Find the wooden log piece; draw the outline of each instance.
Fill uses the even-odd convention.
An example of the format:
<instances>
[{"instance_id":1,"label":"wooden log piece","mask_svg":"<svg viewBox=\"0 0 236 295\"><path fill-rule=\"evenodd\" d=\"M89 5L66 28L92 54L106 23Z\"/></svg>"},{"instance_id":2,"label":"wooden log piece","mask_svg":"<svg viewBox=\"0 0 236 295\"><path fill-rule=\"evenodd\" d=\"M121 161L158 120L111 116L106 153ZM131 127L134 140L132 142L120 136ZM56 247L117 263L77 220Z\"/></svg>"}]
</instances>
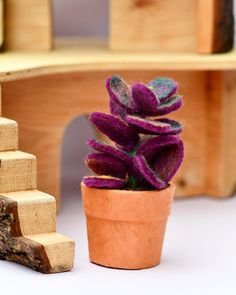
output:
<instances>
[{"instance_id":1,"label":"wooden log piece","mask_svg":"<svg viewBox=\"0 0 236 295\"><path fill-rule=\"evenodd\" d=\"M0 259L14 262L22 264L42 273L51 273L67 271L73 267L74 251L74 241L55 232L46 232L47 231L55 229L55 201L44 202L43 206L39 197L32 198L31 201L23 201L24 198L30 197L21 192L18 196L16 195L0 196ZM42 229L42 219L46 225L51 225L51 228L45 228L45 233L41 233ZM50 207L53 202L53 209L42 211L49 205ZM34 226L27 225L26 222L21 222L25 219L29 223L33 222ZM44 194L40 192L33 192L32 196L35 194L41 194L41 198ZM47 217L46 217L50 210L51 220ZM25 232L32 233L29 235L21 235ZM41 211L39 216L32 218L33 214L37 215ZM36 207L32 210L32 204L36 204ZM45 193L44 198L50 198ZM37 219L40 225L37 227ZM20 208L24 204L25 204L24 208ZM39 206L41 209L35 208Z\"/></svg>"},{"instance_id":2,"label":"wooden log piece","mask_svg":"<svg viewBox=\"0 0 236 295\"><path fill-rule=\"evenodd\" d=\"M52 232L56 232L56 207L55 198L47 194L37 190L29 190L25 191L22 191L6 193L1 193L1 196L7 198L13 202L17 204L17 221L20 225L21 235L33 235Z\"/></svg>"},{"instance_id":3,"label":"wooden log piece","mask_svg":"<svg viewBox=\"0 0 236 295\"><path fill-rule=\"evenodd\" d=\"M16 122L5 118L0 118L0 259L6 260L19 263L41 272L48 273L60 272L69 270L73 267L74 253L74 241L56 233L56 203L55 198L36 189L37 185L37 181L36 156L15 150L18 146L18 126Z\"/></svg>"}]
</instances>

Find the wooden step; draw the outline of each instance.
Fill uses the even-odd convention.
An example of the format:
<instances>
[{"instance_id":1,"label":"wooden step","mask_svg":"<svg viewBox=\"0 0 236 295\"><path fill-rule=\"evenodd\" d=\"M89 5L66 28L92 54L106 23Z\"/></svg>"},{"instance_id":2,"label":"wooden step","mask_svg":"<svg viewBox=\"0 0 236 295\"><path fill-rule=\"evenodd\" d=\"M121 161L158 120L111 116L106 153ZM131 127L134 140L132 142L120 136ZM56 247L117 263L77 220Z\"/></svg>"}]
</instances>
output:
<instances>
[{"instance_id":1,"label":"wooden step","mask_svg":"<svg viewBox=\"0 0 236 295\"><path fill-rule=\"evenodd\" d=\"M0 197L0 201L4 202L7 211L12 210L16 213L15 221L16 220L15 228L12 234L16 236L27 235L35 235L39 234L52 232L56 231L56 205L55 198L47 194L37 190L29 190L27 191L23 191L6 193L2 193Z\"/></svg>"},{"instance_id":2,"label":"wooden step","mask_svg":"<svg viewBox=\"0 0 236 295\"><path fill-rule=\"evenodd\" d=\"M37 190L37 163L34 155L15 150L18 148L18 127L16 122L5 118L0 117L0 259L19 263L41 272L46 273L51 273L67 271L73 267L74 255L74 241L57 233L56 232L56 203L55 198L47 194Z\"/></svg>"},{"instance_id":3,"label":"wooden step","mask_svg":"<svg viewBox=\"0 0 236 295\"><path fill-rule=\"evenodd\" d=\"M66 237L54 232L54 233L16 237L12 237L2 244L0 241L0 259L18 263L26 266L43 273L54 273L68 271L73 268L74 257L75 247L74 241Z\"/></svg>"},{"instance_id":4,"label":"wooden step","mask_svg":"<svg viewBox=\"0 0 236 295\"><path fill-rule=\"evenodd\" d=\"M30 192L18 192L14 194L10 193L0 196L0 259L19 263L41 272L46 273L51 273L67 271L73 267L74 253L74 241L55 232L47 232L33 235L23 233L42 232L45 225L45 231L55 230L55 202L52 197L38 191ZM39 229L37 231L37 220Z\"/></svg>"},{"instance_id":5,"label":"wooden step","mask_svg":"<svg viewBox=\"0 0 236 295\"><path fill-rule=\"evenodd\" d=\"M14 121L3 117L0 117L0 151L18 150L18 126L17 122Z\"/></svg>"},{"instance_id":6,"label":"wooden step","mask_svg":"<svg viewBox=\"0 0 236 295\"><path fill-rule=\"evenodd\" d=\"M0 193L15 191L28 190L37 189L37 175L36 158L34 155L18 151L8 151L6 152L0 152Z\"/></svg>"},{"instance_id":7,"label":"wooden step","mask_svg":"<svg viewBox=\"0 0 236 295\"><path fill-rule=\"evenodd\" d=\"M55 233L51 233L38 235L25 236L25 238L34 243L38 244L39 250L41 257L45 256L44 272L49 273L61 272L70 270L73 266L75 246L74 241L69 238L54 232Z\"/></svg>"}]
</instances>

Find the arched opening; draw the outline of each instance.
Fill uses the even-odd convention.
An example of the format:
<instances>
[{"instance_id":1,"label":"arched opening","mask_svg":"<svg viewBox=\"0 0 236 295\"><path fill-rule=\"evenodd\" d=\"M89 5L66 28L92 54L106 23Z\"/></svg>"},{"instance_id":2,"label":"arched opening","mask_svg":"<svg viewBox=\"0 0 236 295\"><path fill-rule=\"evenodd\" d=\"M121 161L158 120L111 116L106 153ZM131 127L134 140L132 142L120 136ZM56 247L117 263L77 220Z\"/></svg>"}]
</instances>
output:
<instances>
[{"instance_id":1,"label":"arched opening","mask_svg":"<svg viewBox=\"0 0 236 295\"><path fill-rule=\"evenodd\" d=\"M79 116L72 120L69 124L65 129L62 142L61 161L61 180L60 184L61 188L61 199L62 209L66 209L73 201L73 204L79 202L80 196L80 184L84 175L88 174L89 172L87 168L84 164L84 158L88 152L88 148L86 142L89 137L94 137L94 133L92 128L88 121L87 116Z\"/></svg>"}]
</instances>

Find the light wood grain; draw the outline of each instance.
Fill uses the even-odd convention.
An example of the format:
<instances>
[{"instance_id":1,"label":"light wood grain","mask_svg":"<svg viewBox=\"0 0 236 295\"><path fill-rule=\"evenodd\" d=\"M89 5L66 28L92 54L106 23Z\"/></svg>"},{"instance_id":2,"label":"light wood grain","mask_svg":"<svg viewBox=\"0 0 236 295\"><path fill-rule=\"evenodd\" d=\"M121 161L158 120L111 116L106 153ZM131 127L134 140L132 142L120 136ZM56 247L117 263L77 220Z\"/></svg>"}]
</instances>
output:
<instances>
[{"instance_id":1,"label":"light wood grain","mask_svg":"<svg viewBox=\"0 0 236 295\"><path fill-rule=\"evenodd\" d=\"M110 48L116 50L148 51L171 52L186 52L195 51L196 47L196 42L197 26L196 28L197 11L196 6L198 1L192 0L170 0L166 1L156 0L111 0L110 11Z\"/></svg>"},{"instance_id":2,"label":"light wood grain","mask_svg":"<svg viewBox=\"0 0 236 295\"><path fill-rule=\"evenodd\" d=\"M0 259L19 263L41 272L46 273L51 273L67 271L73 267L74 253L74 241L55 232L55 199L47 194L35 190L29 191L5 194L0 196Z\"/></svg>"},{"instance_id":3,"label":"light wood grain","mask_svg":"<svg viewBox=\"0 0 236 295\"><path fill-rule=\"evenodd\" d=\"M74 241L69 238L68 238L57 233L47 233L49 234L35 235L27 236L25 237L40 244L44 247L46 254L50 262L50 273L60 272L65 271L72 269L74 261Z\"/></svg>"},{"instance_id":4,"label":"light wood grain","mask_svg":"<svg viewBox=\"0 0 236 295\"><path fill-rule=\"evenodd\" d=\"M215 16L215 8L216 10L215 1L217 0L199 0L197 1L198 5L197 9L198 15L198 28L197 32L198 42L198 52L203 53L212 53L213 51L214 34Z\"/></svg>"},{"instance_id":5,"label":"light wood grain","mask_svg":"<svg viewBox=\"0 0 236 295\"><path fill-rule=\"evenodd\" d=\"M224 148L223 152L224 156L224 166L223 191L222 195L233 195L236 191L236 131L236 98L236 71L226 71L224 74L223 93L224 105L222 110L223 114L223 129L224 135L223 140Z\"/></svg>"},{"instance_id":6,"label":"light wood grain","mask_svg":"<svg viewBox=\"0 0 236 295\"><path fill-rule=\"evenodd\" d=\"M236 51L223 54L205 55L193 53L165 53L159 54L151 52L147 53L121 52L123 53L112 52L107 48L106 43L98 41L67 40L62 39L54 51L46 53L30 53L8 52L0 55L0 82L40 76L49 74L79 72L113 71L142 70L162 70L166 71L171 70L203 70L236 69Z\"/></svg>"},{"instance_id":7,"label":"light wood grain","mask_svg":"<svg viewBox=\"0 0 236 295\"><path fill-rule=\"evenodd\" d=\"M11 120L1 117L0 118L0 151L18 150L18 126L16 121Z\"/></svg>"},{"instance_id":8,"label":"light wood grain","mask_svg":"<svg viewBox=\"0 0 236 295\"><path fill-rule=\"evenodd\" d=\"M208 88L209 88L207 104L207 116L208 120L207 129L207 146L206 151L207 155L206 170L206 193L213 196L224 197L232 195L235 191L236 187L236 152L235 148L236 140L236 121L235 117L236 107L236 103L235 99L236 91L235 83L236 79L236 75L235 71L219 72L218 71L209 73L208 79Z\"/></svg>"},{"instance_id":9,"label":"light wood grain","mask_svg":"<svg viewBox=\"0 0 236 295\"><path fill-rule=\"evenodd\" d=\"M52 45L51 1L49 0L7 0L6 3L6 17L5 15L6 25L5 32L6 40L5 44L7 50L47 50L51 49Z\"/></svg>"},{"instance_id":10,"label":"light wood grain","mask_svg":"<svg viewBox=\"0 0 236 295\"><path fill-rule=\"evenodd\" d=\"M26 191L22 191L7 193L1 193L1 196L9 198L17 203L18 216L22 235L35 235L52 232L56 232L56 207L55 198L47 194L37 190L30 190Z\"/></svg>"},{"instance_id":11,"label":"light wood grain","mask_svg":"<svg viewBox=\"0 0 236 295\"><path fill-rule=\"evenodd\" d=\"M25 190L36 189L37 185L36 156L18 151L6 151L4 152L0 152L0 193L15 191Z\"/></svg>"},{"instance_id":12,"label":"light wood grain","mask_svg":"<svg viewBox=\"0 0 236 295\"><path fill-rule=\"evenodd\" d=\"M18 126L15 121L0 117L0 147L5 150L0 151L0 259L19 263L27 266L35 270L45 273L51 273L67 271L73 267L74 255L74 241L56 233L56 202L55 198L41 191L37 190L37 177L36 156L16 150L12 151L7 150L10 148L17 148L18 138Z\"/></svg>"},{"instance_id":13,"label":"light wood grain","mask_svg":"<svg viewBox=\"0 0 236 295\"><path fill-rule=\"evenodd\" d=\"M35 270L45 273L50 273L68 271L73 267L74 253L74 241L66 237L64 237L56 233L56 202L55 198L36 189L36 157L30 154L17 151L1 151L0 154L0 249L0 259L16 262L27 266ZM0 117L0 128L12 126L17 129L17 124L15 121ZM12 132L4 133L4 136L0 136L1 145L6 147Z\"/></svg>"},{"instance_id":14,"label":"light wood grain","mask_svg":"<svg viewBox=\"0 0 236 295\"><path fill-rule=\"evenodd\" d=\"M4 19L5 21L4 14L4 3L5 5L4 1L5 2L4 0L0 0L0 52L3 48L4 42L4 29L5 23Z\"/></svg>"},{"instance_id":15,"label":"light wood grain","mask_svg":"<svg viewBox=\"0 0 236 295\"><path fill-rule=\"evenodd\" d=\"M223 117L222 117L224 105L223 88L224 88L223 81L223 72L210 72L208 78L208 89L207 112L208 121L207 130L207 134L208 140L206 148L207 161L206 164L206 188L209 195L214 195L221 196L223 192L222 190L224 183L223 171L224 161L224 152L223 148L224 144L223 121Z\"/></svg>"}]
</instances>

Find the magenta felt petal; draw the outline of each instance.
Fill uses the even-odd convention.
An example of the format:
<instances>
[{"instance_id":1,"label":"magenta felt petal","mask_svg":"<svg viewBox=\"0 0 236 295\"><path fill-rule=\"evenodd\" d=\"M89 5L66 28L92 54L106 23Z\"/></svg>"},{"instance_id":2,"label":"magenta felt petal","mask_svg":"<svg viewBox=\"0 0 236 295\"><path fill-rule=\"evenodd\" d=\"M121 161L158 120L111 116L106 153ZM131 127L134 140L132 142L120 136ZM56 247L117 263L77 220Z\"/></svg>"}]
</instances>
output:
<instances>
[{"instance_id":1,"label":"magenta felt petal","mask_svg":"<svg viewBox=\"0 0 236 295\"><path fill-rule=\"evenodd\" d=\"M107 79L106 86L109 93L109 94L113 92L114 96L113 98L117 100L120 104L120 105L124 106L129 109L132 108L132 103L131 92L129 87L122 78L116 75L114 75Z\"/></svg>"},{"instance_id":2,"label":"magenta felt petal","mask_svg":"<svg viewBox=\"0 0 236 295\"><path fill-rule=\"evenodd\" d=\"M139 147L136 152L138 155L142 155L149 161L151 161L152 157L156 154L163 148L170 145L175 145L179 143L180 139L178 136L172 135L167 135L165 136L158 136L152 137L144 141Z\"/></svg>"},{"instance_id":3,"label":"magenta felt petal","mask_svg":"<svg viewBox=\"0 0 236 295\"><path fill-rule=\"evenodd\" d=\"M181 133L183 128L182 127L182 126L178 121L169 119L167 118L161 118L163 119L154 120L154 121L166 124L169 124L171 127L169 131L165 132L166 135L173 134L177 134Z\"/></svg>"},{"instance_id":4,"label":"magenta felt petal","mask_svg":"<svg viewBox=\"0 0 236 295\"><path fill-rule=\"evenodd\" d=\"M111 78L108 78L106 81L106 86L110 99L110 108L111 114L122 117L122 118L127 114L125 113L130 113L129 109L125 106L119 103L119 99L118 98L112 91L110 86L110 82Z\"/></svg>"},{"instance_id":5,"label":"magenta felt petal","mask_svg":"<svg viewBox=\"0 0 236 295\"><path fill-rule=\"evenodd\" d=\"M104 176L88 176L83 178L83 183L88 187L104 188L113 189L122 189L125 187L126 183L124 180L112 177Z\"/></svg>"},{"instance_id":6,"label":"magenta felt petal","mask_svg":"<svg viewBox=\"0 0 236 295\"><path fill-rule=\"evenodd\" d=\"M151 116L157 108L159 103L159 101L153 91L144 84L142 83L136 83L132 85L132 96L134 104L134 109L135 113L138 113L142 115L142 116L147 115Z\"/></svg>"},{"instance_id":7,"label":"magenta felt petal","mask_svg":"<svg viewBox=\"0 0 236 295\"><path fill-rule=\"evenodd\" d=\"M175 111L181 107L182 105L182 96L176 95L178 96L174 96L160 103L155 113L155 115L159 116L168 114L169 113Z\"/></svg>"},{"instance_id":8,"label":"magenta felt petal","mask_svg":"<svg viewBox=\"0 0 236 295\"><path fill-rule=\"evenodd\" d=\"M129 154L115 147L101 142L95 139L89 139L87 142L88 145L94 149L100 152L105 153L123 161L124 162L128 165L130 165L132 158Z\"/></svg>"},{"instance_id":9,"label":"magenta felt petal","mask_svg":"<svg viewBox=\"0 0 236 295\"><path fill-rule=\"evenodd\" d=\"M113 141L122 146L127 147L127 149L131 149L135 146L139 139L139 137L136 131L125 122L123 120L116 116L99 112L94 112L90 115L89 119L98 129L99 130L106 135Z\"/></svg>"},{"instance_id":10,"label":"magenta felt petal","mask_svg":"<svg viewBox=\"0 0 236 295\"><path fill-rule=\"evenodd\" d=\"M110 98L110 110L111 114L118 116L122 118L124 118L127 113L130 113L127 110L116 101L112 98L112 95Z\"/></svg>"},{"instance_id":11,"label":"magenta felt petal","mask_svg":"<svg viewBox=\"0 0 236 295\"><path fill-rule=\"evenodd\" d=\"M150 167L144 157L140 155L136 156L135 156L133 160L134 166L135 169L143 176L145 180L158 190L166 188L168 185L168 183L166 183L161 179L160 179L156 176L154 172Z\"/></svg>"},{"instance_id":12,"label":"magenta felt petal","mask_svg":"<svg viewBox=\"0 0 236 295\"><path fill-rule=\"evenodd\" d=\"M85 161L87 166L95 173L99 175L107 175L115 177L124 179L126 177L127 171L125 163L110 155L103 153L91 153L86 157Z\"/></svg>"},{"instance_id":13,"label":"magenta felt petal","mask_svg":"<svg viewBox=\"0 0 236 295\"><path fill-rule=\"evenodd\" d=\"M169 182L176 173L180 166L183 160L184 154L184 149L182 139L181 141L180 139L178 143L166 146L158 150L155 155L154 154L151 161L152 163L152 168L158 177L166 182Z\"/></svg>"},{"instance_id":14,"label":"magenta felt petal","mask_svg":"<svg viewBox=\"0 0 236 295\"><path fill-rule=\"evenodd\" d=\"M135 128L139 133L146 134L160 135L175 134L180 133L182 130L181 124L174 120L165 119L153 120L146 119L135 116L126 116L126 122L131 126Z\"/></svg>"},{"instance_id":15,"label":"magenta felt petal","mask_svg":"<svg viewBox=\"0 0 236 295\"><path fill-rule=\"evenodd\" d=\"M156 95L160 101L163 101L169 98L176 93L178 89L178 85L176 81L175 80L164 77L159 77L161 78L157 78L149 82L147 85Z\"/></svg>"}]
</instances>

